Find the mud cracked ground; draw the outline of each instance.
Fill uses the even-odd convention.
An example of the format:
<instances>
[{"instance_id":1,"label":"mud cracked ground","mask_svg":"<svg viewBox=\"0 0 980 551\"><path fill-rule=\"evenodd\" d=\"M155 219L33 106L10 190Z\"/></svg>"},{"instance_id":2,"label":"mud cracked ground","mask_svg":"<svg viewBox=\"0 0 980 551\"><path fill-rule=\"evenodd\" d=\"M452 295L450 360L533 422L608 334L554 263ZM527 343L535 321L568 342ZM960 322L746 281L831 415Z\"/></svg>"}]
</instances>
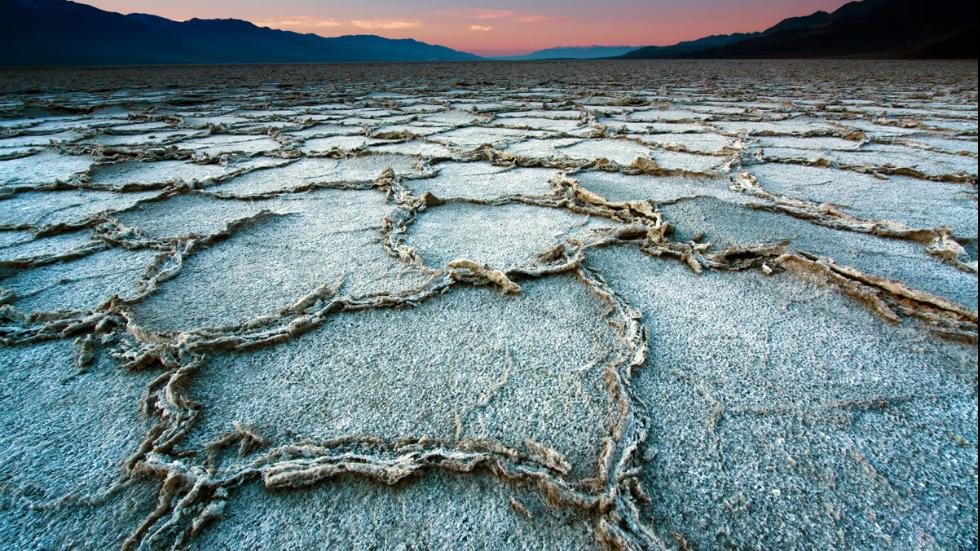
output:
<instances>
[{"instance_id":1,"label":"mud cracked ground","mask_svg":"<svg viewBox=\"0 0 980 551\"><path fill-rule=\"evenodd\" d=\"M234 67L9 72L0 75L0 545L8 549L208 549L975 548L977 536L977 65L966 63L579 63Z\"/></svg>"}]
</instances>

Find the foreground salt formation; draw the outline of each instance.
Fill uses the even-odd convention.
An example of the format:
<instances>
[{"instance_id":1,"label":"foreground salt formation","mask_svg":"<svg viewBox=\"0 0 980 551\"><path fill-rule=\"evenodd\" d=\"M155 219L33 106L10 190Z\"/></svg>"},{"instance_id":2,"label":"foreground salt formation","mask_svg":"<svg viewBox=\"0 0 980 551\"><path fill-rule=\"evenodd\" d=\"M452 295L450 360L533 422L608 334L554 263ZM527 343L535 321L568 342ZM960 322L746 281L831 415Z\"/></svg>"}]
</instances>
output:
<instances>
[{"instance_id":1,"label":"foreground salt formation","mask_svg":"<svg viewBox=\"0 0 980 551\"><path fill-rule=\"evenodd\" d=\"M3 75L0 138L0 540L15 548L704 548L955 548L977 546L977 74L975 64L896 65L872 63L605 63L169 69Z\"/></svg>"}]
</instances>

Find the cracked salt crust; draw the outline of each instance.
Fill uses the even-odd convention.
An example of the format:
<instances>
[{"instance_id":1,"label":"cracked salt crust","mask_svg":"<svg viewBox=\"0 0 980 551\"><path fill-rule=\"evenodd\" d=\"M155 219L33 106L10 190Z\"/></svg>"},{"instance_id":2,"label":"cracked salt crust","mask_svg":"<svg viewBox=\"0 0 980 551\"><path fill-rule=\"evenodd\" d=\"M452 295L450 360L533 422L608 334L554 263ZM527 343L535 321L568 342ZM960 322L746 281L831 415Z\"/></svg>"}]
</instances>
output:
<instances>
[{"instance_id":1,"label":"cracked salt crust","mask_svg":"<svg viewBox=\"0 0 980 551\"><path fill-rule=\"evenodd\" d=\"M335 546L353 547L631 549L753 547L965 547L976 541L977 341L976 65L948 63L896 67L879 62L649 63L585 63L369 66L283 67L273 84L249 67L18 73L2 80L11 100L0 102L0 412L0 540L19 548L213 548Z\"/></svg>"},{"instance_id":2,"label":"cracked salt crust","mask_svg":"<svg viewBox=\"0 0 980 551\"><path fill-rule=\"evenodd\" d=\"M948 501L950 491L965 503L971 490L961 482L976 462L970 447L957 445L953 434L976 439L975 412L969 413L977 350L922 340L914 330L886 326L861 308L821 288L787 277L745 273L728 278L718 272L698 277L678 265L657 263L631 249L606 249L589 256L589 264L607 275L611 286L647 314L651 353L636 385L650 407L656 453L650 455L651 512L667 530L678 532L694 547L734 546L869 545L881 538L910 546L919 536L919 527L933 521L932 503ZM941 547L968 536L972 528L955 514L930 534ZM809 536L777 527L791 517ZM916 421L940 424L925 432L910 428ZM902 446L901 459L886 451L890 446ZM692 521L700 530L684 529Z\"/></svg>"}]
</instances>

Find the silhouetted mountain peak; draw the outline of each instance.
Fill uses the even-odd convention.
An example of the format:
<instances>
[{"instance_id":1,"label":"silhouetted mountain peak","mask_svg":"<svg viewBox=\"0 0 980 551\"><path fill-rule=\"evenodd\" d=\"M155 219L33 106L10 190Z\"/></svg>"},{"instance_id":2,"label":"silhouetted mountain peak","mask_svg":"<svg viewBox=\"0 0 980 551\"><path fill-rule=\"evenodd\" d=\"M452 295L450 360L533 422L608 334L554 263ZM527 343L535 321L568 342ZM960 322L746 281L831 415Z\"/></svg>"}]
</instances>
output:
<instances>
[{"instance_id":1,"label":"silhouetted mountain peak","mask_svg":"<svg viewBox=\"0 0 980 551\"><path fill-rule=\"evenodd\" d=\"M170 25L177 24L177 22L158 16L150 14L135 13L125 15L125 18L147 24L160 25Z\"/></svg>"},{"instance_id":2,"label":"silhouetted mountain peak","mask_svg":"<svg viewBox=\"0 0 980 551\"><path fill-rule=\"evenodd\" d=\"M183 22L184 25L208 28L217 28L241 30L252 30L263 29L250 22L237 19L228 18L208 19L193 18Z\"/></svg>"},{"instance_id":3,"label":"silhouetted mountain peak","mask_svg":"<svg viewBox=\"0 0 980 551\"><path fill-rule=\"evenodd\" d=\"M914 57L944 57L977 58L976 42L970 44L970 36L976 36L977 6L975 0L865 0L847 3L831 13L818 11L806 16L788 18L762 32L726 36L719 42L715 36L664 47L649 47L625 54L624 58L804 58L827 57L901 58Z\"/></svg>"},{"instance_id":4,"label":"silhouetted mountain peak","mask_svg":"<svg viewBox=\"0 0 980 551\"><path fill-rule=\"evenodd\" d=\"M806 16L792 17L783 20L762 32L768 34L784 31L803 29L812 29L827 26L833 22L834 17L831 13L824 11L818 11Z\"/></svg>"}]
</instances>

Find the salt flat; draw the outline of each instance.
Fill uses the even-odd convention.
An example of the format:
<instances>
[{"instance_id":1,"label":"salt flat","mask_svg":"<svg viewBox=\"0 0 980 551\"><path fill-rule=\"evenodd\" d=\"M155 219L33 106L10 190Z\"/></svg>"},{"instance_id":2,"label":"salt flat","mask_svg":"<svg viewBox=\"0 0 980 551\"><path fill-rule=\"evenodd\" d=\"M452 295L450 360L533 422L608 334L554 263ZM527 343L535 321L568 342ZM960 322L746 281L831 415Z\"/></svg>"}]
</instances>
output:
<instances>
[{"instance_id":1,"label":"salt flat","mask_svg":"<svg viewBox=\"0 0 980 551\"><path fill-rule=\"evenodd\" d=\"M607 62L121 68L0 72L0 541L12 548L236 549L249 548L457 549L969 548L977 546L977 65L973 62Z\"/></svg>"}]
</instances>

